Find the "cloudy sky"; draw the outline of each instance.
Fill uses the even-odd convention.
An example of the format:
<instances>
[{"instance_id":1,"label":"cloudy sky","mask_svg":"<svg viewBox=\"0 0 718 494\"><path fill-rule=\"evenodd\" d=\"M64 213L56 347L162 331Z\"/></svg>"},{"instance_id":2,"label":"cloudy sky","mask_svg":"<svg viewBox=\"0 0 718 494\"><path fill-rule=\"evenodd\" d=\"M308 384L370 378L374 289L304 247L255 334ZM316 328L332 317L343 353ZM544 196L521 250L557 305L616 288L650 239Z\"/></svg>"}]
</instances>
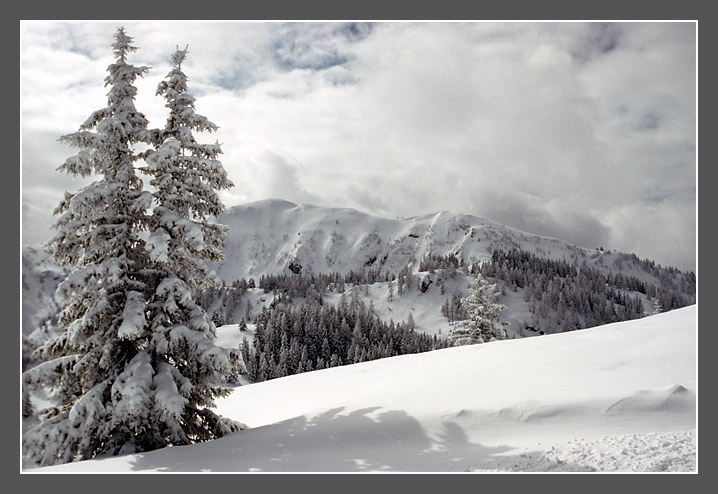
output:
<instances>
[{"instance_id":1,"label":"cloudy sky","mask_svg":"<svg viewBox=\"0 0 718 494\"><path fill-rule=\"evenodd\" d=\"M170 69L169 55L178 47L190 46L183 68L190 79L190 93L197 98L197 110L221 127L217 134L197 136L201 141L222 143L222 161L235 187L221 196L226 206L272 197L303 203L352 208L389 217L408 217L447 209L482 216L525 231L557 237L585 247L616 249L683 269L696 270L696 25L692 23L493 23L393 22L367 23L113 22L68 23L23 21L21 28L22 243L45 242L52 234L53 212L66 190L76 191L83 183L55 170L74 150L56 141L61 135L74 132L90 113L106 105L105 69L113 60L111 46L116 28L122 24L140 49L128 61L152 69L138 84L137 108L149 118L151 128L164 126L164 101L153 94Z\"/></svg>"}]
</instances>

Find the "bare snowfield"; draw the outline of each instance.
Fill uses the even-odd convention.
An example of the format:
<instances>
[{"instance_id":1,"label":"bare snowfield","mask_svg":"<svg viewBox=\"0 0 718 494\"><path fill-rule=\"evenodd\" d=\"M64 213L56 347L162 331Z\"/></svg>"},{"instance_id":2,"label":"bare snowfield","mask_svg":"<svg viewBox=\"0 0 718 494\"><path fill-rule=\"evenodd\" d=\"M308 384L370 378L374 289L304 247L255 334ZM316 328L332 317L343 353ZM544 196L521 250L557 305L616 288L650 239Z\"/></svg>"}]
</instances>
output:
<instances>
[{"instance_id":1,"label":"bare snowfield","mask_svg":"<svg viewBox=\"0 0 718 494\"><path fill-rule=\"evenodd\" d=\"M90 460L23 471L41 473L68 472L589 472L697 472L697 309L696 305L645 318L567 333L447 349L338 367L237 387L231 395L217 402L217 412L245 424L249 428L212 442L151 452ZM218 335L224 345L236 342L231 333ZM223 331L236 331L236 327L223 327Z\"/></svg>"}]
</instances>

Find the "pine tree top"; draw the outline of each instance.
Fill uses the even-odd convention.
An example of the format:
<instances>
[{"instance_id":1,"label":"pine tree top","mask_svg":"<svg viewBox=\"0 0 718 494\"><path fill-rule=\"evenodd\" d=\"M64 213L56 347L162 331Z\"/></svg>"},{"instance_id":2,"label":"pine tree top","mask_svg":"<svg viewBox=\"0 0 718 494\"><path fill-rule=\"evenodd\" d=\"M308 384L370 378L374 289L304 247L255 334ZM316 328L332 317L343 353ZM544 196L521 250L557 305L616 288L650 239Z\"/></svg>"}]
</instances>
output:
<instances>
[{"instance_id":1,"label":"pine tree top","mask_svg":"<svg viewBox=\"0 0 718 494\"><path fill-rule=\"evenodd\" d=\"M115 34L115 41L112 46L116 58L122 61L126 61L127 54L138 50L138 48L132 45L133 38L127 35L123 27L118 27L118 28Z\"/></svg>"},{"instance_id":2,"label":"pine tree top","mask_svg":"<svg viewBox=\"0 0 718 494\"><path fill-rule=\"evenodd\" d=\"M184 48L186 49L180 50L178 46L177 49L170 57L172 62L176 65L178 69L181 68L181 64L185 59L188 52L188 45Z\"/></svg>"}]
</instances>

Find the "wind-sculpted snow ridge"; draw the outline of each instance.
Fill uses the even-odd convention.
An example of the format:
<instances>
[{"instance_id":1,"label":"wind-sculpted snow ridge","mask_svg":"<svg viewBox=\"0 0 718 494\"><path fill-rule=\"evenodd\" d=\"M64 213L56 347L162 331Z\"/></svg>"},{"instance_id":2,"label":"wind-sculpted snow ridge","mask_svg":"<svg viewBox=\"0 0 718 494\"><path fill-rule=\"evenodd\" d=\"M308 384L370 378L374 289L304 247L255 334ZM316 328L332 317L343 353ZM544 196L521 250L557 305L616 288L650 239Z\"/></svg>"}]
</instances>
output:
<instances>
[{"instance_id":1,"label":"wind-sculpted snow ridge","mask_svg":"<svg viewBox=\"0 0 718 494\"><path fill-rule=\"evenodd\" d=\"M235 388L231 395L217 401L217 413L246 424L248 429L208 443L87 461L29 471L144 472L532 472L697 472L696 364L697 318L696 305L645 318L538 338L508 340L395 357L300 374ZM220 328L219 340L232 346L235 325Z\"/></svg>"}]
</instances>

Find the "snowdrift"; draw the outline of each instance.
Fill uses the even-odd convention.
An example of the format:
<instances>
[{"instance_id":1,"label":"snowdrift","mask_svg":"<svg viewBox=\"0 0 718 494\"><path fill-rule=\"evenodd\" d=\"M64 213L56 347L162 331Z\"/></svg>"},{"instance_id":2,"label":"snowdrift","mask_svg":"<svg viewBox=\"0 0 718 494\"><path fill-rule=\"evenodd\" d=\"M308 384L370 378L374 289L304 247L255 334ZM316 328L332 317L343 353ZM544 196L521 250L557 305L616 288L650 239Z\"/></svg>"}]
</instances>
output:
<instances>
[{"instance_id":1,"label":"snowdrift","mask_svg":"<svg viewBox=\"0 0 718 494\"><path fill-rule=\"evenodd\" d=\"M567 471L696 471L696 378L697 308L692 306L655 316L568 333L448 349L328 369L240 387L216 405L219 413L248 425L248 429L208 443L30 470L34 472L368 472Z\"/></svg>"}]
</instances>

